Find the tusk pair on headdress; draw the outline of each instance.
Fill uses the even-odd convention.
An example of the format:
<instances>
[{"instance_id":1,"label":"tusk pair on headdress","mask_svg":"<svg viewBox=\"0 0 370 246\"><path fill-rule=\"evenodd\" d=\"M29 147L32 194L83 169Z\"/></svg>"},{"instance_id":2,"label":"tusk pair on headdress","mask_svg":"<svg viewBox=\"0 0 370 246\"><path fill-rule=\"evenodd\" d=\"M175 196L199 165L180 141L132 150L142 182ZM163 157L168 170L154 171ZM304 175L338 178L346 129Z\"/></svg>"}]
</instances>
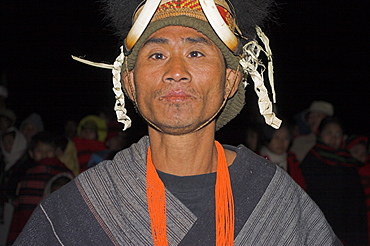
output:
<instances>
[{"instance_id":1,"label":"tusk pair on headdress","mask_svg":"<svg viewBox=\"0 0 370 246\"><path fill-rule=\"evenodd\" d=\"M234 33L230 29L221 16L215 4L214 0L199 0L199 2L205 15L215 32L218 36L229 49L234 52L237 50L238 44L238 40ZM128 51L130 51L136 43L150 22L157 9L160 4L163 4L171 0L147 0L141 11L129 32L125 40L125 46Z\"/></svg>"}]
</instances>

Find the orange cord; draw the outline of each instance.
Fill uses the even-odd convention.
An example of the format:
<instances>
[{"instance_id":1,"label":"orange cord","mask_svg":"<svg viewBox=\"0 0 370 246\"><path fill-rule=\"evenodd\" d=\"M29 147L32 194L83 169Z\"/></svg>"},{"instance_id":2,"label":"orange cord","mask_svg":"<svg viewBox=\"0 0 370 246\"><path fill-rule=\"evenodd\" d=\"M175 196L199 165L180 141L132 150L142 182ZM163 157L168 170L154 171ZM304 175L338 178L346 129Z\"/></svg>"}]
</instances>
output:
<instances>
[{"instance_id":1,"label":"orange cord","mask_svg":"<svg viewBox=\"0 0 370 246\"><path fill-rule=\"evenodd\" d=\"M233 245L234 239L234 203L229 173L225 155L224 150L222 146L219 142L215 141L216 146L218 154L218 161L216 183L215 189L216 215L216 246L226 246Z\"/></svg>"},{"instance_id":2,"label":"orange cord","mask_svg":"<svg viewBox=\"0 0 370 246\"><path fill-rule=\"evenodd\" d=\"M147 155L147 169L146 176L147 174L146 186L148 206L149 216L150 214L151 227L152 235L155 246L158 245L164 246L168 245L166 229L166 200L164 184L159 177L157 172L152 162L150 146L149 145Z\"/></svg>"},{"instance_id":3,"label":"orange cord","mask_svg":"<svg viewBox=\"0 0 370 246\"><path fill-rule=\"evenodd\" d=\"M216 223L216 246L229 246L233 245L234 239L234 202L233 198L230 178L224 150L221 144L216 141L215 142L218 155L218 161L215 191ZM147 171L146 173L147 177L146 184L148 207L150 217L152 234L154 245L168 245L166 227L166 198L164 185L157 173L151 158L151 151L149 145L147 155Z\"/></svg>"}]
</instances>

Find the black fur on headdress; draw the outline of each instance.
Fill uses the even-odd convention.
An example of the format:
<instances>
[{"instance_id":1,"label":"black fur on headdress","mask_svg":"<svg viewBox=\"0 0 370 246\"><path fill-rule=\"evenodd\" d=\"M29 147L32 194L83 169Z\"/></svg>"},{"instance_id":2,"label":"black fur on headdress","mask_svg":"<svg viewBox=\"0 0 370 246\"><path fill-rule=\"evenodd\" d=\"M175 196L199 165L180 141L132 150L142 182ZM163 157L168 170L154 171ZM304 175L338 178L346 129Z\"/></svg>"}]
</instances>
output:
<instances>
[{"instance_id":1,"label":"black fur on headdress","mask_svg":"<svg viewBox=\"0 0 370 246\"><path fill-rule=\"evenodd\" d=\"M268 20L271 16L273 0L232 0L231 2L237 17L237 23L244 36L250 39L255 39L255 29L256 25L261 26L263 25L264 21ZM113 27L115 34L123 40L127 35L132 25L132 17L137 6L143 1L135 0L99 0L101 3L102 9L105 15L105 21L107 21L109 26Z\"/></svg>"}]
</instances>

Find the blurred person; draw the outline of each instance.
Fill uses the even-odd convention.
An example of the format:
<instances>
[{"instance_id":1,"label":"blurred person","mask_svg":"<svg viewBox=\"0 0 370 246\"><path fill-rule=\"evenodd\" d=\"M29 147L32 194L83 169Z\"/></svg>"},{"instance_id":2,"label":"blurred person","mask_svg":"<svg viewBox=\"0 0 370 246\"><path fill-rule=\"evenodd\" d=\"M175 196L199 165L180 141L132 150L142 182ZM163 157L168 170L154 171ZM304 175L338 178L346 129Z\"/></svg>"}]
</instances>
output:
<instances>
[{"instance_id":1,"label":"blurred person","mask_svg":"<svg viewBox=\"0 0 370 246\"><path fill-rule=\"evenodd\" d=\"M303 161L300 166L306 182L306 191L319 206L336 234L340 238L344 245L367 245L368 241L366 211L365 196L359 175L357 169L360 164L357 160L351 157L348 151L344 148L343 129L341 124L337 118L328 117L322 120L318 129L318 135L316 143Z\"/></svg>"},{"instance_id":2,"label":"blurred person","mask_svg":"<svg viewBox=\"0 0 370 246\"><path fill-rule=\"evenodd\" d=\"M369 154L368 151L368 138L364 136L356 135L351 135L347 137L345 141L346 145L346 149L350 151L351 156L356 159L363 163L365 163L367 160Z\"/></svg>"},{"instance_id":3,"label":"blurred person","mask_svg":"<svg viewBox=\"0 0 370 246\"><path fill-rule=\"evenodd\" d=\"M332 104L328 102L324 101L313 101L308 109L304 111L301 115L303 116L302 121L306 123L310 131L308 134L300 135L295 137L291 146L290 151L296 155L299 162L302 162L305 157L310 150L316 143L316 132L318 127L323 119L329 116L334 116L334 109Z\"/></svg>"},{"instance_id":4,"label":"blurred person","mask_svg":"<svg viewBox=\"0 0 370 246\"><path fill-rule=\"evenodd\" d=\"M16 120L16 116L14 112L12 110L3 108L5 109L3 109L0 110L0 134L7 130L9 128L15 125Z\"/></svg>"},{"instance_id":5,"label":"blurred person","mask_svg":"<svg viewBox=\"0 0 370 246\"><path fill-rule=\"evenodd\" d=\"M127 133L120 131L121 132L116 132L114 135L112 130L109 136L108 136L106 141L105 144L107 148L108 149L101 150L94 153L92 155L87 165L88 169L96 165L104 160L112 160L117 152L127 147Z\"/></svg>"},{"instance_id":6,"label":"blurred person","mask_svg":"<svg viewBox=\"0 0 370 246\"><path fill-rule=\"evenodd\" d=\"M279 129L274 129L268 126L263 126L263 133L262 137L263 141L263 144L259 151L259 154L277 165L289 174L293 179L298 184L305 190L305 182L303 176L299 167L299 162L296 157L294 153L290 152L289 150L293 137L293 130L287 122L283 120L283 122Z\"/></svg>"},{"instance_id":7,"label":"blurred person","mask_svg":"<svg viewBox=\"0 0 370 246\"><path fill-rule=\"evenodd\" d=\"M16 197L16 191L18 183L24 176L29 165L24 161L28 158L27 149L27 143L25 138L19 130L13 126L7 129L2 133L0 141L1 152L0 165L0 230L0 245L5 245L6 239L13 214L14 209L13 204Z\"/></svg>"},{"instance_id":8,"label":"blurred person","mask_svg":"<svg viewBox=\"0 0 370 246\"><path fill-rule=\"evenodd\" d=\"M369 246L370 244L370 156L368 150L369 140L368 142L368 137L360 135L351 135L346 138L345 144L346 142L346 149L350 151L351 156L361 162L363 166L359 166L358 170L364 190L366 198L367 216L368 228Z\"/></svg>"},{"instance_id":9,"label":"blurred person","mask_svg":"<svg viewBox=\"0 0 370 246\"><path fill-rule=\"evenodd\" d=\"M77 132L77 136L73 140L74 143L77 150L77 153L80 173L87 169L87 164L91 157L93 153L106 149L104 142L106 138L107 134L107 127L106 123L103 119L98 116L94 115L88 115L81 120L78 125Z\"/></svg>"},{"instance_id":10,"label":"blurred person","mask_svg":"<svg viewBox=\"0 0 370 246\"><path fill-rule=\"evenodd\" d=\"M47 132L40 132L33 136L29 146L28 152L32 162L29 166L24 177L19 184L17 197L14 203L14 213L7 241L7 245L12 245L17 236L22 230L33 211L41 201L43 198L45 188L50 179L61 173L66 173L73 177L73 176L69 169L61 162L56 158L55 153L56 149L55 142L55 136Z\"/></svg>"},{"instance_id":11,"label":"blurred person","mask_svg":"<svg viewBox=\"0 0 370 246\"><path fill-rule=\"evenodd\" d=\"M4 85L0 85L0 110L5 109L6 107L6 100L8 97L8 90Z\"/></svg>"},{"instance_id":12,"label":"blurred person","mask_svg":"<svg viewBox=\"0 0 370 246\"><path fill-rule=\"evenodd\" d=\"M64 136L58 136L55 141L56 147L56 156L61 162L65 164L67 168L71 170L74 175L75 176L76 176L80 173L80 169L77 154L77 150L75 145L73 141Z\"/></svg>"},{"instance_id":13,"label":"blurred person","mask_svg":"<svg viewBox=\"0 0 370 246\"><path fill-rule=\"evenodd\" d=\"M65 122L64 129L64 134L68 139L72 140L76 137L77 133L77 129L78 123L74 120L70 119Z\"/></svg>"},{"instance_id":14,"label":"blurred person","mask_svg":"<svg viewBox=\"0 0 370 246\"><path fill-rule=\"evenodd\" d=\"M257 124L249 124L246 129L245 132L245 143L246 147L250 149L254 152L258 152L260 148L261 144L261 131L260 128L262 127Z\"/></svg>"},{"instance_id":15,"label":"blurred person","mask_svg":"<svg viewBox=\"0 0 370 246\"><path fill-rule=\"evenodd\" d=\"M44 131L44 127L42 119L40 115L36 113L31 113L26 119L22 121L19 128L20 130L26 138L26 139L29 144L33 136L39 132L40 132Z\"/></svg>"}]
</instances>

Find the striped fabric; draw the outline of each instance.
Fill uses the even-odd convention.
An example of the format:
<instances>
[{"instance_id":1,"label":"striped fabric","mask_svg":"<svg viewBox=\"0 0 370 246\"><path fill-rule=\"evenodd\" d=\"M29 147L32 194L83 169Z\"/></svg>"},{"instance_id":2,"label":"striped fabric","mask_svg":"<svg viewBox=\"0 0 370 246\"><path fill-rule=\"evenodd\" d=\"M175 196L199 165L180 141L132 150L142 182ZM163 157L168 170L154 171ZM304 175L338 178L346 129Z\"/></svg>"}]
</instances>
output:
<instances>
[{"instance_id":1,"label":"striped fabric","mask_svg":"<svg viewBox=\"0 0 370 246\"><path fill-rule=\"evenodd\" d=\"M316 204L312 202L308 195L301 190L286 174L283 169L277 168L276 173L264 194L245 225L242 231L235 240L235 245L341 245L341 244L325 220L322 213L318 208Z\"/></svg>"},{"instance_id":2,"label":"striped fabric","mask_svg":"<svg viewBox=\"0 0 370 246\"><path fill-rule=\"evenodd\" d=\"M100 223L115 244L120 245L148 245L152 244L150 224L146 200L145 175L146 153L149 142L147 137L130 148L123 151L118 154L110 165L99 165L88 172L81 174L76 182L81 193L93 214L97 217ZM177 201L177 199L167 192L167 210L168 239L169 245L177 245L194 223L196 218L185 206Z\"/></svg>"},{"instance_id":3,"label":"striped fabric","mask_svg":"<svg viewBox=\"0 0 370 246\"><path fill-rule=\"evenodd\" d=\"M331 147L328 145L322 142L322 140L318 139L316 145L315 143L314 147L309 151L320 160L325 163L329 165L336 166L353 167L357 167L361 165L361 163L355 159L351 157L350 153L345 148L336 150Z\"/></svg>"},{"instance_id":4,"label":"striped fabric","mask_svg":"<svg viewBox=\"0 0 370 246\"><path fill-rule=\"evenodd\" d=\"M112 162L101 164L79 176L76 182L80 192L90 210L115 245L151 245L152 241L146 200L145 185L145 174L146 154L149 141L146 137L130 148L119 153ZM272 178L268 177L260 178L271 180L262 196L258 198L257 206L251 209L251 214L235 239L235 245L341 245L326 221L322 213L303 190L281 169L277 169ZM167 210L168 240L170 245L178 245L191 229L197 219L182 203L166 190L167 202ZM245 166L265 166L270 167L274 165L261 158L251 157L252 161L257 159L257 163L251 164L247 160L243 160ZM248 183L248 179L232 182L240 184ZM248 151L243 147L239 147L237 151ZM238 189L248 189L249 188L244 186ZM203 231L196 232L201 236ZM250 177L247 175L243 174L242 177Z\"/></svg>"},{"instance_id":5,"label":"striped fabric","mask_svg":"<svg viewBox=\"0 0 370 246\"><path fill-rule=\"evenodd\" d=\"M69 169L61 162L56 158L48 158L39 161L32 167L28 169L24 178L19 185L19 194L15 202L15 209L12 222L9 233L8 240L9 245L13 243L16 238L22 230L28 220L36 207L42 201L45 187L49 180L53 178L56 175L62 173L67 173L72 176L73 175Z\"/></svg>"},{"instance_id":6,"label":"striped fabric","mask_svg":"<svg viewBox=\"0 0 370 246\"><path fill-rule=\"evenodd\" d=\"M129 148L118 153L113 161L106 161L88 170L77 177L75 182L71 182L42 202L30 219L25 229L17 240L15 245L153 245L147 209L145 186L145 175L146 153L149 142L148 136L144 138ZM235 203L235 245L342 245L334 234L321 212L316 205L300 187L291 179L287 173L243 146L235 147L223 146L236 152L237 156L234 163L229 167ZM197 218L179 200L166 189L167 215L167 229L169 245L215 245L214 203L210 202L206 206L205 212Z\"/></svg>"}]
</instances>

